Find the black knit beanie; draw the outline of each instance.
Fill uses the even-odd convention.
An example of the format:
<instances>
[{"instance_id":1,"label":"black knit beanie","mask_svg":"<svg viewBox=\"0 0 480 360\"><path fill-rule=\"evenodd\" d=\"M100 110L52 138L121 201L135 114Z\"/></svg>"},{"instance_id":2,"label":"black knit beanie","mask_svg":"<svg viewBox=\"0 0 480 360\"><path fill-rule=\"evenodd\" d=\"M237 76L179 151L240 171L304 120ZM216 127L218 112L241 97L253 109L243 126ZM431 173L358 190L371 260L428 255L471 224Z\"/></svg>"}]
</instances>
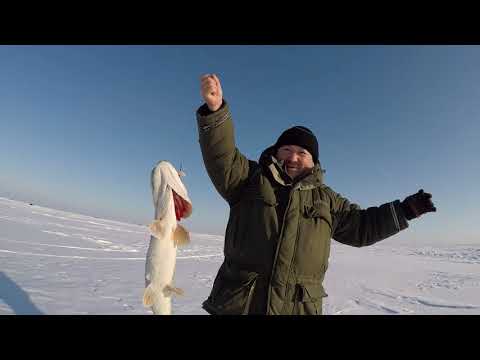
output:
<instances>
[{"instance_id":1,"label":"black knit beanie","mask_svg":"<svg viewBox=\"0 0 480 360\"><path fill-rule=\"evenodd\" d=\"M301 126L296 126L291 128L284 131L278 139L274 146L276 151L280 147L284 145L296 145L302 147L307 150L312 156L314 164L318 162L318 143L316 138L312 131L305 127Z\"/></svg>"}]
</instances>

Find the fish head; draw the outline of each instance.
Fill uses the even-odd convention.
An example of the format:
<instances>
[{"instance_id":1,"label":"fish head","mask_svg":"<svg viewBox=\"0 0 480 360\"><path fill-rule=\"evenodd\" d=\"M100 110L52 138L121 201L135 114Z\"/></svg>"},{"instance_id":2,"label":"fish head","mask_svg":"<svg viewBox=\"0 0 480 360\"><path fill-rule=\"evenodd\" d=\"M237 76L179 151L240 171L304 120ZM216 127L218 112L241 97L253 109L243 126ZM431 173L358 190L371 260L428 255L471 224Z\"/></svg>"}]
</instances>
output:
<instances>
[{"instance_id":1,"label":"fish head","mask_svg":"<svg viewBox=\"0 0 480 360\"><path fill-rule=\"evenodd\" d=\"M186 188L179 176L184 176L184 173L177 171L173 165L167 161L163 160L158 162L152 171L152 189L155 206L159 213L163 213L167 210L172 208L171 203L173 199L173 207L176 218L177 221L190 216L192 212L192 205Z\"/></svg>"}]
</instances>

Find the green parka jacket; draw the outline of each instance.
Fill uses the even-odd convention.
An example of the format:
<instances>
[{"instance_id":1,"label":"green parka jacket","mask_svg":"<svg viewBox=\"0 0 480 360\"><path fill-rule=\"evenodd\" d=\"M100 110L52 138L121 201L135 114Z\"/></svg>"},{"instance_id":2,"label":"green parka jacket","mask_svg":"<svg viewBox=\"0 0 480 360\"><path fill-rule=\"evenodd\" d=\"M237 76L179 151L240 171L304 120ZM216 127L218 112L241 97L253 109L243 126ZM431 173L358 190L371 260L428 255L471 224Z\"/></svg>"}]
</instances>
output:
<instances>
[{"instance_id":1,"label":"green parka jacket","mask_svg":"<svg viewBox=\"0 0 480 360\"><path fill-rule=\"evenodd\" d=\"M203 308L211 314L266 314L322 315L322 298L327 296L322 285L328 265L331 238L344 244L358 247L367 246L391 236L409 227L398 200L375 207L362 209L324 184L320 164L316 164L313 171L294 183L284 171L280 162L275 159L273 147L266 148L257 162L248 159L236 148L233 124L228 104L224 101L220 109L212 114L205 104L196 111L200 145L207 172L218 192L230 204L230 214L225 234L224 259L216 277L209 297L203 304Z\"/></svg>"}]
</instances>

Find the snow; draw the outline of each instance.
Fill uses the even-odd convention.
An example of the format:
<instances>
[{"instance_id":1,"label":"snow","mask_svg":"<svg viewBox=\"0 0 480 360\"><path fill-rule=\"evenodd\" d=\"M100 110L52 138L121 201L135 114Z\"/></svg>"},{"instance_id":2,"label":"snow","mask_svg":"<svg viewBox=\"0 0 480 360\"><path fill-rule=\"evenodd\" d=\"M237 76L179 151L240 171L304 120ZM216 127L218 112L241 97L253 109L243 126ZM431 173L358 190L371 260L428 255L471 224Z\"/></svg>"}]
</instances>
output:
<instances>
[{"instance_id":1,"label":"snow","mask_svg":"<svg viewBox=\"0 0 480 360\"><path fill-rule=\"evenodd\" d=\"M149 239L148 228L144 226L103 219L42 207L0 197L0 314L152 314L141 303L144 287L144 268ZM324 285L329 296L324 300L323 314L333 315L378 314L480 314L480 245L423 246L393 237L370 247L354 248L333 242L329 267ZM188 246L179 248L174 285L183 289L186 295L173 297L173 313L179 315L191 314L207 315L200 305L208 296L217 271L223 260L223 236L191 233L191 242Z\"/></svg>"}]
</instances>

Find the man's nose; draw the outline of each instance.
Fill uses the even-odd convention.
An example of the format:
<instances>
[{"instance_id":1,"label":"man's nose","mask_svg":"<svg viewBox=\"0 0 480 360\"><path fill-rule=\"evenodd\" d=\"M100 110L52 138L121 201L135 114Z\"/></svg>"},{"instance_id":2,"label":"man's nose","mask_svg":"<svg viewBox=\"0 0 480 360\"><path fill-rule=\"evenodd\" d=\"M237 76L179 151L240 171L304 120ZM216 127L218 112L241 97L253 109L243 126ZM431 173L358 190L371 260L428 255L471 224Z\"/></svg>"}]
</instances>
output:
<instances>
[{"instance_id":1,"label":"man's nose","mask_svg":"<svg viewBox=\"0 0 480 360\"><path fill-rule=\"evenodd\" d=\"M298 159L298 155L296 153L293 152L289 153L288 160L288 161L292 162L296 162Z\"/></svg>"}]
</instances>

